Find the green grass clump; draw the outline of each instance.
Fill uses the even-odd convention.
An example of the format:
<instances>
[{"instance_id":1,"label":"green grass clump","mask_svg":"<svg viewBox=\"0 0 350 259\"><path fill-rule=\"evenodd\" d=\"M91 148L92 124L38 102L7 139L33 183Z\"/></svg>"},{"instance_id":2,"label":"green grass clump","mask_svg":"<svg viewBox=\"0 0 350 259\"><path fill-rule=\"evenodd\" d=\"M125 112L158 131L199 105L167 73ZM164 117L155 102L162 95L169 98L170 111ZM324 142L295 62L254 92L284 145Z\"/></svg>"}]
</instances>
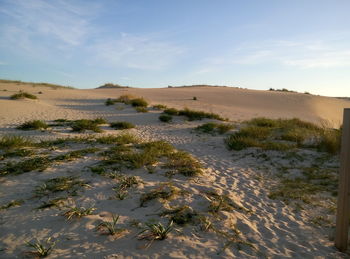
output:
<instances>
[{"instance_id":1,"label":"green grass clump","mask_svg":"<svg viewBox=\"0 0 350 259\"><path fill-rule=\"evenodd\" d=\"M117 228L117 224L119 219L119 215L116 215L112 214L112 221L104 221L100 223L96 228L104 234L113 235L119 234L124 231L125 231L125 229Z\"/></svg>"},{"instance_id":2,"label":"green grass clump","mask_svg":"<svg viewBox=\"0 0 350 259\"><path fill-rule=\"evenodd\" d=\"M179 110L178 110L174 108L168 108L163 111L165 114L172 115L179 115Z\"/></svg>"},{"instance_id":3,"label":"green grass clump","mask_svg":"<svg viewBox=\"0 0 350 259\"><path fill-rule=\"evenodd\" d=\"M319 151L327 152L334 155L340 152L341 140L341 134L342 134L341 130L333 129L324 129L324 130L320 135L320 140L316 146Z\"/></svg>"},{"instance_id":4,"label":"green grass clump","mask_svg":"<svg viewBox=\"0 0 350 259\"><path fill-rule=\"evenodd\" d=\"M86 155L92 153L94 153L100 150L97 148L87 148L85 149L77 150L68 152L64 154L56 156L53 160L56 161L71 161L78 158L81 158Z\"/></svg>"},{"instance_id":5,"label":"green grass clump","mask_svg":"<svg viewBox=\"0 0 350 259\"><path fill-rule=\"evenodd\" d=\"M131 100L131 105L135 107L146 107L148 106L148 102L143 98L136 98Z\"/></svg>"},{"instance_id":6,"label":"green grass clump","mask_svg":"<svg viewBox=\"0 0 350 259\"><path fill-rule=\"evenodd\" d=\"M129 122L112 122L111 124L110 122L110 127L111 127L117 130L121 130L126 129L135 128L135 125Z\"/></svg>"},{"instance_id":7,"label":"green grass clump","mask_svg":"<svg viewBox=\"0 0 350 259\"><path fill-rule=\"evenodd\" d=\"M33 120L24 123L17 127L17 129L22 130L40 130L47 129L48 127L48 126L44 121L38 120Z\"/></svg>"},{"instance_id":8,"label":"green grass clump","mask_svg":"<svg viewBox=\"0 0 350 259\"><path fill-rule=\"evenodd\" d=\"M156 240L162 240L166 239L169 233L174 230L173 226L173 222L171 220L167 226L163 226L161 223L157 223L153 224L147 223L145 228L138 234L138 239L141 240L145 239L151 241L145 246L148 247Z\"/></svg>"},{"instance_id":9,"label":"green grass clump","mask_svg":"<svg viewBox=\"0 0 350 259\"><path fill-rule=\"evenodd\" d=\"M184 225L189 223L193 223L198 217L198 215L191 207L187 206L182 206L172 209L166 210L160 213L159 216L170 216L170 220L179 225Z\"/></svg>"},{"instance_id":10,"label":"green grass clump","mask_svg":"<svg viewBox=\"0 0 350 259\"><path fill-rule=\"evenodd\" d=\"M155 104L157 105L153 105L152 107L157 110L163 110L167 109L167 106L165 105L159 104Z\"/></svg>"},{"instance_id":11,"label":"green grass clump","mask_svg":"<svg viewBox=\"0 0 350 259\"><path fill-rule=\"evenodd\" d=\"M171 115L165 114L163 114L159 116L159 120L163 122L166 122L167 123L172 121L173 117Z\"/></svg>"},{"instance_id":12,"label":"green grass clump","mask_svg":"<svg viewBox=\"0 0 350 259\"><path fill-rule=\"evenodd\" d=\"M124 135L119 135L117 136L113 135L109 135L103 136L96 138L96 142L102 144L115 144L119 145L134 144L139 143L140 141L138 138L133 135L129 134L122 134Z\"/></svg>"},{"instance_id":13,"label":"green grass clump","mask_svg":"<svg viewBox=\"0 0 350 259\"><path fill-rule=\"evenodd\" d=\"M229 124L222 124L211 122L200 125L196 129L196 130L204 133L208 133L212 134L216 133L223 134L234 128L234 126Z\"/></svg>"},{"instance_id":14,"label":"green grass clump","mask_svg":"<svg viewBox=\"0 0 350 259\"><path fill-rule=\"evenodd\" d=\"M56 244L56 242L51 241L51 238L49 238L44 241L46 242L40 242L40 241L36 239L37 240L33 243L34 242L26 242L27 246L33 248L34 250L35 251L29 252L27 252L28 255L32 255L36 258L48 257L46 256L50 255Z\"/></svg>"},{"instance_id":15,"label":"green grass clump","mask_svg":"<svg viewBox=\"0 0 350 259\"><path fill-rule=\"evenodd\" d=\"M10 97L12 100L25 99L25 98L32 99L37 99L37 96L34 95L26 92L19 92L19 93L11 95Z\"/></svg>"},{"instance_id":16,"label":"green grass clump","mask_svg":"<svg viewBox=\"0 0 350 259\"><path fill-rule=\"evenodd\" d=\"M1 155L0 156L0 161L2 158L15 157L27 157L32 155L36 153L32 150L23 148L21 148L16 150L11 150L11 149Z\"/></svg>"},{"instance_id":17,"label":"green grass clump","mask_svg":"<svg viewBox=\"0 0 350 259\"><path fill-rule=\"evenodd\" d=\"M246 137L235 134L232 134L225 139L225 142L229 149L238 151L251 147L261 147L261 143L257 140L251 137Z\"/></svg>"},{"instance_id":18,"label":"green grass clump","mask_svg":"<svg viewBox=\"0 0 350 259\"><path fill-rule=\"evenodd\" d=\"M128 189L134 186L137 186L140 182L140 180L135 176L126 176L121 174L117 176L118 181L118 185L112 189L116 192L116 197L121 200L122 200L126 197L128 193Z\"/></svg>"},{"instance_id":19,"label":"green grass clump","mask_svg":"<svg viewBox=\"0 0 350 259\"><path fill-rule=\"evenodd\" d=\"M172 169L171 170L175 173L179 173L185 176L190 176L188 177L196 176L202 173L202 167L199 161L194 158L188 153L184 151L179 151L172 154L168 157L168 161L165 163L164 168Z\"/></svg>"},{"instance_id":20,"label":"green grass clump","mask_svg":"<svg viewBox=\"0 0 350 259\"><path fill-rule=\"evenodd\" d=\"M71 125L72 131L77 132L83 132L87 130L90 130L98 133L102 131L99 126L100 124L104 124L107 123L104 119L100 118L96 118L98 119L92 120L84 119L73 121Z\"/></svg>"},{"instance_id":21,"label":"green grass clump","mask_svg":"<svg viewBox=\"0 0 350 259\"><path fill-rule=\"evenodd\" d=\"M238 132L236 134L237 136L255 138L253 139L262 140L266 139L270 136L271 132L271 129L263 127L252 126L248 126L248 127L243 128Z\"/></svg>"},{"instance_id":22,"label":"green grass clump","mask_svg":"<svg viewBox=\"0 0 350 259\"><path fill-rule=\"evenodd\" d=\"M4 205L0 206L0 210L2 210L9 209L9 208L22 205L25 202L22 200L14 200Z\"/></svg>"},{"instance_id":23,"label":"green grass clump","mask_svg":"<svg viewBox=\"0 0 350 259\"><path fill-rule=\"evenodd\" d=\"M109 98L105 101L105 105L107 106L114 105L117 101L118 100L114 100L110 98Z\"/></svg>"},{"instance_id":24,"label":"green grass clump","mask_svg":"<svg viewBox=\"0 0 350 259\"><path fill-rule=\"evenodd\" d=\"M147 113L148 111L149 110L145 107L136 107L135 110L140 113Z\"/></svg>"},{"instance_id":25,"label":"green grass clump","mask_svg":"<svg viewBox=\"0 0 350 259\"><path fill-rule=\"evenodd\" d=\"M170 183L165 183L156 188L151 190L148 192L141 195L140 200L140 207L144 207L143 206L150 201L157 199L165 200L169 200L175 197L182 192L179 188L175 187Z\"/></svg>"},{"instance_id":26,"label":"green grass clump","mask_svg":"<svg viewBox=\"0 0 350 259\"><path fill-rule=\"evenodd\" d=\"M28 159L21 162L14 163L10 162L6 164L4 168L0 171L0 176L2 176L10 174L19 174L36 170L41 171L45 170L51 163L52 161L47 157L37 157L29 159Z\"/></svg>"},{"instance_id":27,"label":"green grass clump","mask_svg":"<svg viewBox=\"0 0 350 259\"><path fill-rule=\"evenodd\" d=\"M64 202L68 199L65 197L59 197L61 198L57 198L49 200L45 202L41 202L43 203L38 207L35 209L45 209L55 207L59 207L64 204Z\"/></svg>"},{"instance_id":28,"label":"green grass clump","mask_svg":"<svg viewBox=\"0 0 350 259\"><path fill-rule=\"evenodd\" d=\"M130 95L121 95L117 100L116 98L115 102L118 102L126 104L131 104L131 100L135 98L134 97Z\"/></svg>"},{"instance_id":29,"label":"green grass clump","mask_svg":"<svg viewBox=\"0 0 350 259\"><path fill-rule=\"evenodd\" d=\"M235 210L247 213L250 213L251 211L237 204L230 198L226 195L220 195L215 192L208 192L207 195L210 200L209 211L213 213L217 213L220 211L227 211L229 212Z\"/></svg>"},{"instance_id":30,"label":"green grass clump","mask_svg":"<svg viewBox=\"0 0 350 259\"><path fill-rule=\"evenodd\" d=\"M96 208L91 207L87 208L81 207L70 207L63 215L69 220L75 217L76 218L80 218L84 216L91 215L94 210L95 212Z\"/></svg>"},{"instance_id":31,"label":"green grass clump","mask_svg":"<svg viewBox=\"0 0 350 259\"><path fill-rule=\"evenodd\" d=\"M186 116L190 121L197 120L201 120L205 118L211 119L224 120L226 120L219 115L214 113L207 113L207 112L191 110L187 108L183 109L185 110L180 110L179 113L180 116Z\"/></svg>"},{"instance_id":32,"label":"green grass clump","mask_svg":"<svg viewBox=\"0 0 350 259\"><path fill-rule=\"evenodd\" d=\"M21 136L7 135L8 136L4 136L0 137L0 149L11 149L23 147L32 146L33 144L33 142L29 139Z\"/></svg>"},{"instance_id":33,"label":"green grass clump","mask_svg":"<svg viewBox=\"0 0 350 259\"><path fill-rule=\"evenodd\" d=\"M80 180L75 177L70 176L68 177L60 177L54 178L47 180L42 184L39 186L37 186L35 190L36 196L40 197L47 196L51 194L64 191L70 194L74 194L82 187L86 187L90 186L87 183Z\"/></svg>"}]
</instances>

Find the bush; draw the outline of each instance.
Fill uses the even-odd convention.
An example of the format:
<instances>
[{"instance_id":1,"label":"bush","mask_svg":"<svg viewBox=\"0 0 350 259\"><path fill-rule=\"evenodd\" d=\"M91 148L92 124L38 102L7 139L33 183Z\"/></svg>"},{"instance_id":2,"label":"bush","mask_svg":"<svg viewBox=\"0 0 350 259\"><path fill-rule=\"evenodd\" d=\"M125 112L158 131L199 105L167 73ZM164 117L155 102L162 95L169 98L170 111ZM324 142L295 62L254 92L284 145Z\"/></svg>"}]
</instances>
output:
<instances>
[{"instance_id":1,"label":"bush","mask_svg":"<svg viewBox=\"0 0 350 259\"><path fill-rule=\"evenodd\" d=\"M93 120L81 119L83 120L78 120L74 121L71 125L72 129L72 131L77 132L83 132L86 130L91 130L95 132L102 132L98 125L100 124L104 124L106 121L103 119L99 119Z\"/></svg>"},{"instance_id":2,"label":"bush","mask_svg":"<svg viewBox=\"0 0 350 259\"><path fill-rule=\"evenodd\" d=\"M137 99L132 99L131 101L131 105L135 107L146 107L148 106L148 102L143 98L135 98Z\"/></svg>"},{"instance_id":3,"label":"bush","mask_svg":"<svg viewBox=\"0 0 350 259\"><path fill-rule=\"evenodd\" d=\"M197 127L196 130L206 133L214 133L216 132L220 134L223 134L234 128L234 126L230 124L222 124L210 122L208 123L206 123Z\"/></svg>"},{"instance_id":4,"label":"bush","mask_svg":"<svg viewBox=\"0 0 350 259\"><path fill-rule=\"evenodd\" d=\"M261 146L260 142L255 139L251 137L246 137L235 134L233 134L229 136L225 141L229 149L237 150L237 151L250 147L261 147Z\"/></svg>"},{"instance_id":5,"label":"bush","mask_svg":"<svg viewBox=\"0 0 350 259\"><path fill-rule=\"evenodd\" d=\"M110 126L115 129L117 130L121 130L126 129L135 128L135 125L131 123L127 122L113 122L109 124L111 125Z\"/></svg>"},{"instance_id":6,"label":"bush","mask_svg":"<svg viewBox=\"0 0 350 259\"><path fill-rule=\"evenodd\" d=\"M26 92L19 92L19 93L11 95L10 98L14 100L27 98L30 99L37 99L37 97L36 96Z\"/></svg>"},{"instance_id":7,"label":"bush","mask_svg":"<svg viewBox=\"0 0 350 259\"><path fill-rule=\"evenodd\" d=\"M107 106L114 105L116 101L117 100L111 100L113 99L109 98L105 101L105 105Z\"/></svg>"},{"instance_id":8,"label":"bush","mask_svg":"<svg viewBox=\"0 0 350 259\"><path fill-rule=\"evenodd\" d=\"M194 95L193 100L197 100L197 96L196 98Z\"/></svg>"},{"instance_id":9,"label":"bush","mask_svg":"<svg viewBox=\"0 0 350 259\"><path fill-rule=\"evenodd\" d=\"M173 117L172 116L167 114L164 114L159 116L159 120L163 122L171 122Z\"/></svg>"},{"instance_id":10,"label":"bush","mask_svg":"<svg viewBox=\"0 0 350 259\"><path fill-rule=\"evenodd\" d=\"M169 109L165 109L164 112L165 114L172 115L179 115L179 111L177 109L173 108L167 108Z\"/></svg>"},{"instance_id":11,"label":"bush","mask_svg":"<svg viewBox=\"0 0 350 259\"><path fill-rule=\"evenodd\" d=\"M20 136L14 136L8 135L10 136L4 136L0 137L0 148L3 149L10 149L17 148L21 147L30 146L33 144L30 140L24 137Z\"/></svg>"},{"instance_id":12,"label":"bush","mask_svg":"<svg viewBox=\"0 0 350 259\"><path fill-rule=\"evenodd\" d=\"M153 108L157 110L163 110L167 109L167 106L166 105L158 104L157 105L153 105Z\"/></svg>"},{"instance_id":13,"label":"bush","mask_svg":"<svg viewBox=\"0 0 350 259\"><path fill-rule=\"evenodd\" d=\"M130 95L121 95L117 100L116 98L115 102L120 102L126 104L130 104L131 102L131 101L134 97Z\"/></svg>"},{"instance_id":14,"label":"bush","mask_svg":"<svg viewBox=\"0 0 350 259\"><path fill-rule=\"evenodd\" d=\"M36 130L47 129L48 127L48 126L44 121L38 120L33 120L24 123L17 127L17 129L22 130Z\"/></svg>"},{"instance_id":15,"label":"bush","mask_svg":"<svg viewBox=\"0 0 350 259\"><path fill-rule=\"evenodd\" d=\"M147 113L148 111L149 110L145 107L136 107L136 109L135 107L136 111L140 113L140 112L143 113Z\"/></svg>"},{"instance_id":16,"label":"bush","mask_svg":"<svg viewBox=\"0 0 350 259\"><path fill-rule=\"evenodd\" d=\"M180 110L179 113L179 115L186 116L190 121L197 120L201 120L204 118L222 120L226 120L217 114L204 112L203 111L199 111L191 110L187 108L183 109L185 110Z\"/></svg>"}]
</instances>

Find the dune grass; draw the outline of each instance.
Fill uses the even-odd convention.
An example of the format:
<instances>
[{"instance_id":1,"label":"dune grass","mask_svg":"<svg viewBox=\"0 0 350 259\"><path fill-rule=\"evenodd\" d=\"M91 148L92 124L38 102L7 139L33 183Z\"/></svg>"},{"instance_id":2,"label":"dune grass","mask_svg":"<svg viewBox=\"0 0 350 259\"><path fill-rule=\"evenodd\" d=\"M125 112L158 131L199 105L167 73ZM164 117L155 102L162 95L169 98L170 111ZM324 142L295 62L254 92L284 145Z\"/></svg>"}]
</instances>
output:
<instances>
[{"instance_id":1,"label":"dune grass","mask_svg":"<svg viewBox=\"0 0 350 259\"><path fill-rule=\"evenodd\" d=\"M159 119L160 121L168 123L172 121L173 117L171 115L165 114L163 114L159 116Z\"/></svg>"},{"instance_id":2,"label":"dune grass","mask_svg":"<svg viewBox=\"0 0 350 259\"><path fill-rule=\"evenodd\" d=\"M104 119L102 118L98 118L96 119L91 120L87 119L84 119L73 121L71 124L72 131L77 132L84 132L87 130L91 130L91 131L99 133L103 131L101 129L98 125L105 124L108 122Z\"/></svg>"},{"instance_id":3,"label":"dune grass","mask_svg":"<svg viewBox=\"0 0 350 259\"><path fill-rule=\"evenodd\" d=\"M87 208L81 207L70 207L63 215L68 219L66 220L70 220L74 218L80 218L84 216L90 215L97 209L92 207Z\"/></svg>"},{"instance_id":4,"label":"dune grass","mask_svg":"<svg viewBox=\"0 0 350 259\"><path fill-rule=\"evenodd\" d=\"M153 189L152 189L146 193L142 194L140 198L140 207L142 207L150 201L158 199L162 201L165 200L170 200L174 198L181 193L181 190L173 185L172 183L163 183L157 187Z\"/></svg>"},{"instance_id":5,"label":"dune grass","mask_svg":"<svg viewBox=\"0 0 350 259\"><path fill-rule=\"evenodd\" d=\"M38 99L37 96L34 95L26 92L19 92L19 93L11 95L10 98L10 99L15 100L28 98L26 99Z\"/></svg>"},{"instance_id":6,"label":"dune grass","mask_svg":"<svg viewBox=\"0 0 350 259\"><path fill-rule=\"evenodd\" d=\"M4 149L7 150L24 147L32 146L33 144L33 142L29 139L22 136L9 135L5 135L0 137L0 149Z\"/></svg>"},{"instance_id":7,"label":"dune grass","mask_svg":"<svg viewBox=\"0 0 350 259\"><path fill-rule=\"evenodd\" d=\"M24 200L19 199L17 200L13 200L10 202L4 205L0 206L0 210L4 210L14 207L22 205L24 202Z\"/></svg>"},{"instance_id":8,"label":"dune grass","mask_svg":"<svg viewBox=\"0 0 350 259\"><path fill-rule=\"evenodd\" d=\"M178 110L174 108L168 108L163 111L164 114L172 115L185 116L189 121L200 120L204 119L204 118L220 120L225 121L226 119L221 117L220 115L213 113L208 113L208 112L192 110L187 108L180 110Z\"/></svg>"},{"instance_id":9,"label":"dune grass","mask_svg":"<svg viewBox=\"0 0 350 259\"><path fill-rule=\"evenodd\" d=\"M210 122L201 125L196 128L197 131L210 134L216 134L216 133L220 134L224 134L234 128L234 126L230 124L227 124Z\"/></svg>"},{"instance_id":10,"label":"dune grass","mask_svg":"<svg viewBox=\"0 0 350 259\"><path fill-rule=\"evenodd\" d=\"M46 257L51 254L56 244L56 242L51 241L51 238L47 238L44 242L40 241L37 239L33 242L26 242L26 245L31 248L35 250L33 251L25 253L32 256L35 258L41 258Z\"/></svg>"},{"instance_id":11,"label":"dune grass","mask_svg":"<svg viewBox=\"0 0 350 259\"><path fill-rule=\"evenodd\" d=\"M131 99L130 102L133 107L146 107L148 106L148 102L143 98L134 98L136 99Z\"/></svg>"},{"instance_id":12,"label":"dune grass","mask_svg":"<svg viewBox=\"0 0 350 259\"><path fill-rule=\"evenodd\" d=\"M341 130L328 128L324 126L319 126L310 122L306 122L296 118L290 119L280 119L256 118L249 121L245 122L246 126L242 128L237 132L227 137L225 141L229 149L240 150L250 147L256 147L268 150L289 150L297 147L306 148L315 148L320 151L336 154L340 151L340 144Z\"/></svg>"},{"instance_id":13,"label":"dune grass","mask_svg":"<svg viewBox=\"0 0 350 259\"><path fill-rule=\"evenodd\" d=\"M112 129L121 130L135 128L135 125L129 122L124 122L124 121L122 122L114 122L110 123L110 127L114 128Z\"/></svg>"},{"instance_id":14,"label":"dune grass","mask_svg":"<svg viewBox=\"0 0 350 259\"><path fill-rule=\"evenodd\" d=\"M32 121L28 121L18 126L17 129L22 130L44 130L48 128L49 127L44 121L40 120L30 120Z\"/></svg>"},{"instance_id":15,"label":"dune grass","mask_svg":"<svg viewBox=\"0 0 350 259\"><path fill-rule=\"evenodd\" d=\"M145 107L136 107L135 110L139 113L147 113L148 111L149 110Z\"/></svg>"},{"instance_id":16,"label":"dune grass","mask_svg":"<svg viewBox=\"0 0 350 259\"><path fill-rule=\"evenodd\" d=\"M4 166L0 172L0 176L4 176L10 174L19 174L36 170L41 171L45 170L51 163L51 161L48 157L44 156L40 156L42 157L36 157L24 160L25 161L15 162L9 162Z\"/></svg>"}]
</instances>

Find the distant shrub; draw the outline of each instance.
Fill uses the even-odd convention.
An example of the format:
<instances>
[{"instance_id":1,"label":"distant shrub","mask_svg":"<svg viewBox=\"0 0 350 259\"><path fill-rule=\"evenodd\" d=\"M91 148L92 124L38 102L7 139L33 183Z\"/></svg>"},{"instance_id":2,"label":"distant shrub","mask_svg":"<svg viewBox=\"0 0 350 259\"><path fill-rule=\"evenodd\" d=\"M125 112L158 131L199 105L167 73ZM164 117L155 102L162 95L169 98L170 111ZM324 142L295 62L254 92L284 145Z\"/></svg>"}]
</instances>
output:
<instances>
[{"instance_id":1,"label":"distant shrub","mask_svg":"<svg viewBox=\"0 0 350 259\"><path fill-rule=\"evenodd\" d=\"M21 136L7 135L9 136L4 136L0 137L0 149L10 149L28 146L31 146L33 143L27 138Z\"/></svg>"},{"instance_id":2,"label":"distant shrub","mask_svg":"<svg viewBox=\"0 0 350 259\"><path fill-rule=\"evenodd\" d=\"M196 130L206 133L216 133L223 134L234 128L234 126L230 124L222 124L211 122L207 123L206 123L197 127Z\"/></svg>"},{"instance_id":3,"label":"distant shrub","mask_svg":"<svg viewBox=\"0 0 350 259\"><path fill-rule=\"evenodd\" d=\"M165 109L164 112L165 114L172 115L179 115L179 110L178 110L174 108L167 108L169 109Z\"/></svg>"},{"instance_id":4,"label":"distant shrub","mask_svg":"<svg viewBox=\"0 0 350 259\"><path fill-rule=\"evenodd\" d=\"M164 110L168 107L166 105L158 104L157 105L153 105L153 108L159 110Z\"/></svg>"},{"instance_id":5,"label":"distant shrub","mask_svg":"<svg viewBox=\"0 0 350 259\"><path fill-rule=\"evenodd\" d=\"M145 107L136 107L135 110L140 113L147 113L148 111L149 110Z\"/></svg>"},{"instance_id":6,"label":"distant shrub","mask_svg":"<svg viewBox=\"0 0 350 259\"><path fill-rule=\"evenodd\" d=\"M83 132L86 130L91 130L95 132L102 132L102 131L98 125L103 124L107 123L106 122L104 119L100 118L93 120L83 119L74 121L71 123L72 131L79 132Z\"/></svg>"},{"instance_id":7,"label":"distant shrub","mask_svg":"<svg viewBox=\"0 0 350 259\"><path fill-rule=\"evenodd\" d=\"M172 116L167 114L164 114L159 116L159 120L163 122L171 122L172 120Z\"/></svg>"},{"instance_id":8,"label":"distant shrub","mask_svg":"<svg viewBox=\"0 0 350 259\"><path fill-rule=\"evenodd\" d=\"M116 98L115 102L120 102L126 104L130 104L132 99L133 99L135 98L131 95L121 95L117 100Z\"/></svg>"},{"instance_id":9,"label":"distant shrub","mask_svg":"<svg viewBox=\"0 0 350 259\"><path fill-rule=\"evenodd\" d=\"M114 105L116 102L116 100L111 100L113 99L109 98L105 101L105 105L107 106Z\"/></svg>"},{"instance_id":10,"label":"distant shrub","mask_svg":"<svg viewBox=\"0 0 350 259\"><path fill-rule=\"evenodd\" d=\"M185 116L191 121L196 120L200 120L204 118L214 119L221 120L226 120L220 116L220 115L212 113L207 113L207 112L191 110L187 108L183 109L185 110L181 110L179 111L179 115L181 115Z\"/></svg>"},{"instance_id":11,"label":"distant shrub","mask_svg":"<svg viewBox=\"0 0 350 259\"><path fill-rule=\"evenodd\" d=\"M11 95L10 98L14 100L27 98L30 99L36 99L38 98L34 95L26 92L19 92L19 93Z\"/></svg>"},{"instance_id":12,"label":"distant shrub","mask_svg":"<svg viewBox=\"0 0 350 259\"><path fill-rule=\"evenodd\" d=\"M197 97L195 96L191 99L196 100L197 100Z\"/></svg>"},{"instance_id":13,"label":"distant shrub","mask_svg":"<svg viewBox=\"0 0 350 259\"><path fill-rule=\"evenodd\" d=\"M48 126L44 121L38 120L33 120L24 123L17 127L17 129L22 130L36 130L47 129L48 127Z\"/></svg>"},{"instance_id":14,"label":"distant shrub","mask_svg":"<svg viewBox=\"0 0 350 259\"><path fill-rule=\"evenodd\" d=\"M236 135L238 134L233 134L229 136L225 141L229 149L237 150L237 151L250 147L261 147L261 145L259 141L251 137Z\"/></svg>"},{"instance_id":15,"label":"distant shrub","mask_svg":"<svg viewBox=\"0 0 350 259\"><path fill-rule=\"evenodd\" d=\"M110 123L110 126L113 128L117 130L121 130L126 129L135 128L135 125L129 122L114 122Z\"/></svg>"},{"instance_id":16,"label":"distant shrub","mask_svg":"<svg viewBox=\"0 0 350 259\"><path fill-rule=\"evenodd\" d=\"M135 107L146 107L148 106L148 102L143 98L135 98L137 99L132 99L131 101L131 105Z\"/></svg>"}]
</instances>

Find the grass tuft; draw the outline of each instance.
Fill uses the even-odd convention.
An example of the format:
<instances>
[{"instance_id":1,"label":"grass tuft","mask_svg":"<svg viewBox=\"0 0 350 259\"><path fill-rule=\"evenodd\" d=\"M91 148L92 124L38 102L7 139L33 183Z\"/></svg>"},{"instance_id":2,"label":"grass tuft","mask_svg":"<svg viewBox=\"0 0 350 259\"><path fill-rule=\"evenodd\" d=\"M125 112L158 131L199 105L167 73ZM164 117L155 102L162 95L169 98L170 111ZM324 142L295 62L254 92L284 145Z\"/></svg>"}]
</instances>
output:
<instances>
[{"instance_id":1,"label":"grass tuft","mask_svg":"<svg viewBox=\"0 0 350 259\"><path fill-rule=\"evenodd\" d=\"M173 117L171 115L165 114L163 114L159 116L159 120L163 122L166 122L167 123L172 121Z\"/></svg>"},{"instance_id":2,"label":"grass tuft","mask_svg":"<svg viewBox=\"0 0 350 259\"><path fill-rule=\"evenodd\" d=\"M91 215L94 210L96 210L96 208L91 207L87 208L81 207L70 207L63 215L68 219L66 220L71 220L73 217L78 218L80 218L84 216Z\"/></svg>"},{"instance_id":3,"label":"grass tuft","mask_svg":"<svg viewBox=\"0 0 350 259\"><path fill-rule=\"evenodd\" d=\"M56 244L56 242L51 241L51 238L49 238L44 241L46 242L40 242L37 238L35 242L26 242L27 246L33 248L34 250L33 252L29 252L29 254L33 255L40 258L50 255Z\"/></svg>"},{"instance_id":4,"label":"grass tuft","mask_svg":"<svg viewBox=\"0 0 350 259\"><path fill-rule=\"evenodd\" d=\"M38 120L33 120L24 123L17 127L17 129L22 130L40 130L47 129L48 127L48 126L44 121Z\"/></svg>"},{"instance_id":5,"label":"grass tuft","mask_svg":"<svg viewBox=\"0 0 350 259\"><path fill-rule=\"evenodd\" d=\"M129 122L112 122L111 124L110 122L110 127L111 127L117 130L121 130L126 129L135 128L135 125Z\"/></svg>"},{"instance_id":6,"label":"grass tuft","mask_svg":"<svg viewBox=\"0 0 350 259\"><path fill-rule=\"evenodd\" d=\"M148 106L148 102L143 98L136 98L131 100L131 105L134 107L146 107Z\"/></svg>"},{"instance_id":7,"label":"grass tuft","mask_svg":"<svg viewBox=\"0 0 350 259\"><path fill-rule=\"evenodd\" d=\"M33 144L30 139L21 136L7 135L9 136L4 136L0 137L0 149L11 149L23 147L32 146Z\"/></svg>"},{"instance_id":8,"label":"grass tuft","mask_svg":"<svg viewBox=\"0 0 350 259\"><path fill-rule=\"evenodd\" d=\"M141 240L145 239L151 241L145 246L148 247L156 240L162 240L166 239L169 233L174 230L173 225L173 221L170 221L168 225L164 226L160 223L153 223L155 224L146 223L146 227L138 234L138 239Z\"/></svg>"},{"instance_id":9,"label":"grass tuft","mask_svg":"<svg viewBox=\"0 0 350 259\"><path fill-rule=\"evenodd\" d=\"M84 119L73 121L71 125L72 131L77 132L83 132L87 130L90 130L98 133L102 131L99 126L100 124L104 124L107 123L104 119L100 118L96 118L98 119L92 120Z\"/></svg>"},{"instance_id":10,"label":"grass tuft","mask_svg":"<svg viewBox=\"0 0 350 259\"><path fill-rule=\"evenodd\" d=\"M25 99L25 98L32 99L37 99L37 96L34 95L26 92L19 92L19 93L11 95L10 97L12 100Z\"/></svg>"},{"instance_id":11,"label":"grass tuft","mask_svg":"<svg viewBox=\"0 0 350 259\"><path fill-rule=\"evenodd\" d=\"M204 133L216 134L215 133L223 134L229 131L234 128L234 126L230 124L222 124L211 122L200 125L196 129L196 130Z\"/></svg>"},{"instance_id":12,"label":"grass tuft","mask_svg":"<svg viewBox=\"0 0 350 259\"><path fill-rule=\"evenodd\" d=\"M104 221L100 223L96 228L104 234L113 235L119 234L125 231L125 229L117 228L117 223L119 219L119 217L121 216L112 214L112 221Z\"/></svg>"}]
</instances>

